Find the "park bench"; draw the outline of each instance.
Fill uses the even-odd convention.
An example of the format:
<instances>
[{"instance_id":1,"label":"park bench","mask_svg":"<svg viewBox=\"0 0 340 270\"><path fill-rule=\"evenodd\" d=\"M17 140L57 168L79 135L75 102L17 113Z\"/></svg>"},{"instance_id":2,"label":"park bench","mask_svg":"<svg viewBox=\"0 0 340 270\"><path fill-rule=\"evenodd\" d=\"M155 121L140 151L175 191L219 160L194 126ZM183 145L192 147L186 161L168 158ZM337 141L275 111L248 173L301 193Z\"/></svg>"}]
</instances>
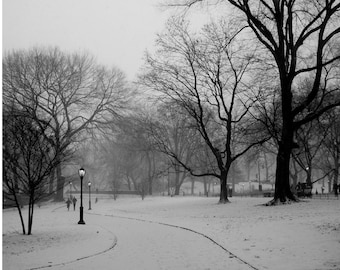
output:
<instances>
[{"instance_id":1,"label":"park bench","mask_svg":"<svg viewBox=\"0 0 340 270\"><path fill-rule=\"evenodd\" d=\"M263 197L274 197L274 191L264 191L263 193Z\"/></svg>"},{"instance_id":2,"label":"park bench","mask_svg":"<svg viewBox=\"0 0 340 270\"><path fill-rule=\"evenodd\" d=\"M298 184L296 188L297 190L297 196L300 197L311 197L312 195L312 185L305 183L302 183Z\"/></svg>"}]
</instances>

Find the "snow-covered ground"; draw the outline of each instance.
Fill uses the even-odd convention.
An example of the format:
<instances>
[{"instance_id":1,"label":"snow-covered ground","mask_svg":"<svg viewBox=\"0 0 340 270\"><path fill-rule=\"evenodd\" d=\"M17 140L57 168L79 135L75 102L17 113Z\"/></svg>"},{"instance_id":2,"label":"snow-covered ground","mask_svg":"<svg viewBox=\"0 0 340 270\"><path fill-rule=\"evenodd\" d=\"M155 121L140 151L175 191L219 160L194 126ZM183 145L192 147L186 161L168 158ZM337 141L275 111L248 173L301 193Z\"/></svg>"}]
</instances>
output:
<instances>
[{"instance_id":1,"label":"snow-covered ground","mask_svg":"<svg viewBox=\"0 0 340 270\"><path fill-rule=\"evenodd\" d=\"M92 201L92 210L87 210L87 201L84 201L84 219L87 225L78 225L79 209L67 211L65 204L48 204L35 209L33 235L27 236L21 235L21 228L17 211L9 209L3 210L3 269L98 269L196 269L278 269L314 270L340 269L340 200L307 199L303 202L271 207L262 206L269 198L233 197L230 204L217 204L218 198L190 197L146 197L143 202L139 197L121 197L117 200L100 198L97 204Z\"/></svg>"}]
</instances>

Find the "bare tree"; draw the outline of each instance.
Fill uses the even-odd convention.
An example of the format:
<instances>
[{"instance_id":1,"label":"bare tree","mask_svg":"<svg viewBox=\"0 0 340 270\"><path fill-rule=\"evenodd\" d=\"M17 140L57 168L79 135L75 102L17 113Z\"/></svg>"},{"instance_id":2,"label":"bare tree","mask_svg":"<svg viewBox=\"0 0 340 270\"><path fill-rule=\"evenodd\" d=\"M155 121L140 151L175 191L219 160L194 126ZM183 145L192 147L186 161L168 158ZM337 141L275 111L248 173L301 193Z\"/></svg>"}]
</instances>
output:
<instances>
[{"instance_id":1,"label":"bare tree","mask_svg":"<svg viewBox=\"0 0 340 270\"><path fill-rule=\"evenodd\" d=\"M340 111L338 107L334 109L329 111L322 116L319 120L319 130L325 133L326 135L322 143L319 160L318 164L319 164L318 168L322 170L329 179L329 184L333 179L333 193L338 194L337 186L338 186L340 166L340 123L339 119ZM328 189L331 190L331 188Z\"/></svg>"},{"instance_id":2,"label":"bare tree","mask_svg":"<svg viewBox=\"0 0 340 270\"><path fill-rule=\"evenodd\" d=\"M62 52L57 48L35 48L27 51L15 51L5 54L3 61L3 96L5 102L14 104L27 112L35 123L40 126L47 125L46 137L50 142L55 152L62 152L74 148L75 143L85 138L85 133L97 129L102 128L104 124L111 123L124 108L129 94L123 74L117 69L108 70L96 64L94 60L87 54L67 54ZM63 200L64 179L62 175L62 160L60 160L59 165L56 169L57 187L57 200Z\"/></svg>"},{"instance_id":3,"label":"bare tree","mask_svg":"<svg viewBox=\"0 0 340 270\"><path fill-rule=\"evenodd\" d=\"M145 194L153 195L154 182L162 173L163 168L159 166L162 162L162 158L152 142L148 132L149 120L152 116L150 110L145 109L141 106L137 109L135 109L135 113L124 119L120 126L121 130L119 141L125 149L134 155L137 163L134 169L129 169L135 172L133 177L139 182L134 185Z\"/></svg>"},{"instance_id":4,"label":"bare tree","mask_svg":"<svg viewBox=\"0 0 340 270\"><path fill-rule=\"evenodd\" d=\"M338 1L260 1L257 6L247 1L228 1L240 10L246 18L248 24L257 38L264 46L272 56L277 69L280 83L280 95L282 124L278 148L275 190L275 195L272 203L283 202L288 199L296 200L290 189L289 178L289 167L291 152L294 146L294 132L300 127L316 118L329 109L340 104L338 97L330 102L325 102L327 96L333 95L335 91L339 92L339 85L337 80L331 79L336 69L331 69L332 65L339 62L340 56L339 51L334 51L334 47L339 38L340 29L338 25L340 4ZM307 77L313 78L311 86L303 98L296 94L296 84ZM315 99L319 101L312 111L300 116Z\"/></svg>"},{"instance_id":5,"label":"bare tree","mask_svg":"<svg viewBox=\"0 0 340 270\"><path fill-rule=\"evenodd\" d=\"M145 125L145 130L151 139L150 142L154 145L154 149L165 155L168 160L167 169L175 177L170 177L174 180L169 182L169 186L176 188L173 195L179 195L180 188L189 173L182 167L181 162L185 164L189 167L192 167L192 163L195 156L195 151L198 147L197 143L198 135L196 130L191 127L191 120L186 114L185 116L186 111L175 103L161 103L157 111L157 115L150 119Z\"/></svg>"},{"instance_id":6,"label":"bare tree","mask_svg":"<svg viewBox=\"0 0 340 270\"><path fill-rule=\"evenodd\" d=\"M27 199L28 213L27 233L29 236L32 232L34 209L35 204L41 200L49 196L47 185L48 177L53 169L57 166L59 161L65 153L55 152L47 139L45 134L48 129L48 125L39 125L38 127L31 117L24 111L11 108L9 111L8 107L4 109L3 134L4 143L3 144L3 191L7 200L14 200L16 206L18 210L21 222L23 234L26 234L25 223L22 215L21 208Z\"/></svg>"},{"instance_id":7,"label":"bare tree","mask_svg":"<svg viewBox=\"0 0 340 270\"><path fill-rule=\"evenodd\" d=\"M160 155L153 146L147 133L148 115L142 109L135 109L134 113L120 118L114 126L103 135L96 143L100 150L97 158L109 173L108 178L120 185L116 187L122 187L129 190L139 191L144 195L152 195L153 191L154 181L158 178L161 173L161 169L159 165L160 161Z\"/></svg>"},{"instance_id":8,"label":"bare tree","mask_svg":"<svg viewBox=\"0 0 340 270\"><path fill-rule=\"evenodd\" d=\"M308 185L312 185L312 174L314 166L315 159L327 135L325 131L321 132L321 130L317 128L316 122L309 122L296 131L296 142L300 145L299 149L293 152L293 157L295 161L301 168L306 174L306 182Z\"/></svg>"},{"instance_id":9,"label":"bare tree","mask_svg":"<svg viewBox=\"0 0 340 270\"><path fill-rule=\"evenodd\" d=\"M221 184L220 203L228 202L227 187L227 176L232 162L241 156L254 145L261 143L254 137L245 139L244 135L253 128L245 119L251 109L252 100L246 98L245 91L250 88L246 85L247 73L250 69L252 64L251 49L239 44L241 38L239 34L241 30L225 23L207 25L203 30L201 35L190 34L188 23L180 19L173 19L169 21L167 31L157 39L158 50L155 58L148 54L146 62L146 72L140 81L144 85L161 93L172 102L177 104L183 108L192 120L193 126L199 133L214 156L214 162L219 171L213 172L198 172L187 166L184 161L179 161L193 176L213 176L219 178ZM238 132L237 137L232 134Z\"/></svg>"}]
</instances>

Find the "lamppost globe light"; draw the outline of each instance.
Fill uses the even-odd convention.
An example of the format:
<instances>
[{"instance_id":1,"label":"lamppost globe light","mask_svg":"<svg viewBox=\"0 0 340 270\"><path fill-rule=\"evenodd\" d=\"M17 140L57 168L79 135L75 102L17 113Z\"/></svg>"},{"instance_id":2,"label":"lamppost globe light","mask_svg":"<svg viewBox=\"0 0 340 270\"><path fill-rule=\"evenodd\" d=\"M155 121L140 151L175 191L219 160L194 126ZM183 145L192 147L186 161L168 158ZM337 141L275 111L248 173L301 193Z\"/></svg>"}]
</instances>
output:
<instances>
[{"instance_id":1,"label":"lamppost globe light","mask_svg":"<svg viewBox=\"0 0 340 270\"><path fill-rule=\"evenodd\" d=\"M91 186L91 182L88 182L88 186L90 187Z\"/></svg>"},{"instance_id":2,"label":"lamppost globe light","mask_svg":"<svg viewBox=\"0 0 340 270\"><path fill-rule=\"evenodd\" d=\"M80 168L78 174L79 172L79 176L81 177L84 177L86 173L85 169L84 168Z\"/></svg>"}]
</instances>

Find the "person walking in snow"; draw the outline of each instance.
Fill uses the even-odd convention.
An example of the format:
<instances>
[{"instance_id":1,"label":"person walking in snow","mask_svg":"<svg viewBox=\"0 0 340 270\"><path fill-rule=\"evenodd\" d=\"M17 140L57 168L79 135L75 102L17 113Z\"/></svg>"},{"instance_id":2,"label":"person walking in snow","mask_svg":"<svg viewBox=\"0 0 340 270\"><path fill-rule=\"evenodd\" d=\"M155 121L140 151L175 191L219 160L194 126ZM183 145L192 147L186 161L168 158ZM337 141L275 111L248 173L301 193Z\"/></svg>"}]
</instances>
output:
<instances>
[{"instance_id":1,"label":"person walking in snow","mask_svg":"<svg viewBox=\"0 0 340 270\"><path fill-rule=\"evenodd\" d=\"M74 196L73 198L73 202L74 210L75 211L76 204L77 200Z\"/></svg>"},{"instance_id":2,"label":"person walking in snow","mask_svg":"<svg viewBox=\"0 0 340 270\"><path fill-rule=\"evenodd\" d=\"M71 201L69 197L66 202L68 211L69 211L70 206L71 202Z\"/></svg>"}]
</instances>

